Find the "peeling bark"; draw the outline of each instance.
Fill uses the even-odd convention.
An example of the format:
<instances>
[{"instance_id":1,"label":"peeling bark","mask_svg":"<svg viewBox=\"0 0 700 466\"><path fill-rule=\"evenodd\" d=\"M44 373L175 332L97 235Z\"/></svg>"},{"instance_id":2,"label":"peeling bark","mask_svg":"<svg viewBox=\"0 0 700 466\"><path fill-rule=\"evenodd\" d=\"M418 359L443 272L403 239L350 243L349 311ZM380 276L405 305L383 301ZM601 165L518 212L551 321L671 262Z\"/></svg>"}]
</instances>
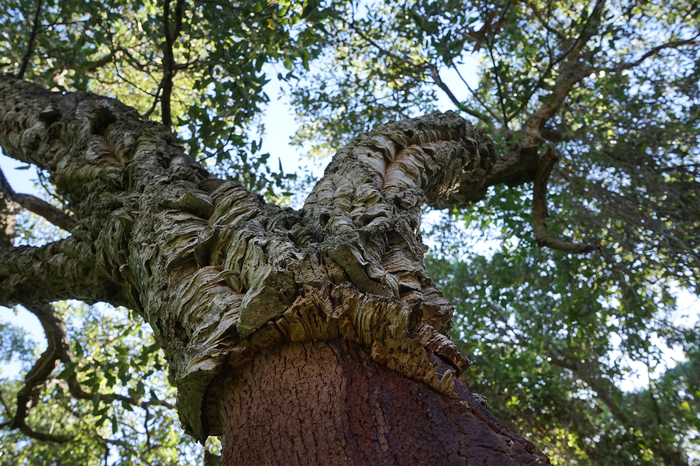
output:
<instances>
[{"instance_id":1,"label":"peeling bark","mask_svg":"<svg viewBox=\"0 0 700 466\"><path fill-rule=\"evenodd\" d=\"M0 270L0 305L67 299L100 300L132 307L149 323L169 362L169 378L178 391L178 412L185 430L199 440L223 433L241 419L221 418L222 400L237 396L237 390L224 392L231 374L242 374L277 348L315 347L307 341L342 341L354 358L348 367L366 367L370 360L397 373L391 376L427 391L446 408L463 399L464 384L454 382L469 363L446 336L453 310L425 273L422 259L427 250L420 237L420 207L426 203L439 208L480 200L492 184L532 182L537 169L537 151L530 147L498 157L489 139L455 114L433 114L384 126L360 136L336 155L300 211L271 205L234 182L218 180L189 158L165 126L142 120L136 111L114 100L81 93L59 95L7 76L0 78L0 143L6 154L47 170L58 191L67 199L76 221L71 238L40 248L16 248L4 253ZM526 448L532 462L546 460L531 445ZM497 429L490 421L478 428L479 432ZM501 464L522 464L513 455ZM479 434L475 441L492 442Z\"/></svg>"}]
</instances>

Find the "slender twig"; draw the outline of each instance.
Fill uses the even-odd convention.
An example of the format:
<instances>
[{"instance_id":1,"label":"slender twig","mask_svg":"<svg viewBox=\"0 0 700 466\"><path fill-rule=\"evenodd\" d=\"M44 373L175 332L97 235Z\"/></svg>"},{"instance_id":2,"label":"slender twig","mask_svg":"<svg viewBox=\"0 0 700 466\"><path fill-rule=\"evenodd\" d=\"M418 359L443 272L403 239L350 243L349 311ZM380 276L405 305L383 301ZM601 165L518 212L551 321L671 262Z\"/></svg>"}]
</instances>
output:
<instances>
[{"instance_id":1,"label":"slender twig","mask_svg":"<svg viewBox=\"0 0 700 466\"><path fill-rule=\"evenodd\" d=\"M368 36L357 27L354 22L349 23L345 23L363 39L385 55L389 56L397 60L418 68L423 68L427 63L423 65L419 65L408 58L400 56L393 52L385 48L378 44L375 40Z\"/></svg>"},{"instance_id":2,"label":"slender twig","mask_svg":"<svg viewBox=\"0 0 700 466\"><path fill-rule=\"evenodd\" d=\"M147 112L143 114L143 119L148 119L155 109L160 99L160 95L162 88L159 84L156 95L154 99L151 107Z\"/></svg>"},{"instance_id":3,"label":"slender twig","mask_svg":"<svg viewBox=\"0 0 700 466\"><path fill-rule=\"evenodd\" d=\"M451 66L456 72L458 76L465 85L472 95L477 101L491 116L494 120L502 123L500 119L491 109L479 96L473 88L469 84L463 76L454 62L451 62Z\"/></svg>"},{"instance_id":4,"label":"slender twig","mask_svg":"<svg viewBox=\"0 0 700 466\"><path fill-rule=\"evenodd\" d=\"M460 110L483 121L488 124L492 122L491 118L479 112L473 110L461 103L446 84L442 80L439 74L439 72L436 66L431 64L429 65L435 84L444 91L456 107Z\"/></svg>"},{"instance_id":5,"label":"slender twig","mask_svg":"<svg viewBox=\"0 0 700 466\"><path fill-rule=\"evenodd\" d=\"M700 32L693 37L689 39L670 42L663 44L653 48L648 51L638 59L633 62L622 64L613 70L619 72L633 68L639 65L648 58L657 54L664 49L681 47L686 45L699 44Z\"/></svg>"},{"instance_id":6,"label":"slender twig","mask_svg":"<svg viewBox=\"0 0 700 466\"><path fill-rule=\"evenodd\" d=\"M555 35L561 39L564 38L563 34L554 28L550 26L548 21L543 17L541 13L533 3L529 0L525 0L523 3L531 9L534 15L545 30Z\"/></svg>"},{"instance_id":7,"label":"slender twig","mask_svg":"<svg viewBox=\"0 0 700 466\"><path fill-rule=\"evenodd\" d=\"M501 107L502 113L502 120L506 129L508 128L508 122L506 110L505 105L505 101L495 60L492 47L490 43L486 41L488 53L492 63L492 68L496 82L499 101Z\"/></svg>"},{"instance_id":8,"label":"slender twig","mask_svg":"<svg viewBox=\"0 0 700 466\"><path fill-rule=\"evenodd\" d=\"M17 74L17 78L23 78L26 72L32 53L33 53L40 20L40 16L42 7L42 0L37 0L37 5L32 28L27 43L27 47L23 56L21 64Z\"/></svg>"},{"instance_id":9,"label":"slender twig","mask_svg":"<svg viewBox=\"0 0 700 466\"><path fill-rule=\"evenodd\" d=\"M173 53L173 46L181 32L184 7L184 0L177 0L174 12L174 27L171 33L170 28L170 0L165 0L163 4L163 28L165 37L165 41L163 45L163 77L160 84L160 88L162 91L160 100L161 104L161 115L163 124L170 129L172 122L171 97L173 88L173 81L176 71L176 65Z\"/></svg>"},{"instance_id":10,"label":"slender twig","mask_svg":"<svg viewBox=\"0 0 700 466\"><path fill-rule=\"evenodd\" d=\"M498 72L493 51L493 47L495 43L495 38L497 30L495 30L490 42L485 31L484 40L487 46L488 53L492 63L492 68L497 86L497 91L503 116L503 123L506 129L508 129L508 125L507 114L505 106L505 100L500 78ZM505 20L505 17L511 5L511 0L509 0L504 7L500 17L499 23Z\"/></svg>"},{"instance_id":11,"label":"slender twig","mask_svg":"<svg viewBox=\"0 0 700 466\"><path fill-rule=\"evenodd\" d=\"M151 437L149 425L150 413L148 407L145 408L144 424L144 428L146 435L146 450L148 453L151 449Z\"/></svg>"},{"instance_id":12,"label":"slender twig","mask_svg":"<svg viewBox=\"0 0 700 466\"><path fill-rule=\"evenodd\" d=\"M5 401L4 397L0 391L0 404L6 412L8 416L8 417L12 418L13 416L11 411L8 405ZM3 427L10 424L8 423L12 421L8 421L0 425L0 427Z\"/></svg>"}]
</instances>

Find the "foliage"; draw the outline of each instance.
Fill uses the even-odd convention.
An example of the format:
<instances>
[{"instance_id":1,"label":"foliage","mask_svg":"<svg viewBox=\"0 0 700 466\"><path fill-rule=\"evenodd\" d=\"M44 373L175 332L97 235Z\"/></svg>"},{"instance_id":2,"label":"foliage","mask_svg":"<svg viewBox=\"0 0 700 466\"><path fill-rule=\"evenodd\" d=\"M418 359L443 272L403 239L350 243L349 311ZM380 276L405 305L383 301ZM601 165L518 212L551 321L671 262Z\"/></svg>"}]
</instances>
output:
<instances>
[{"instance_id":1,"label":"foliage","mask_svg":"<svg viewBox=\"0 0 700 466\"><path fill-rule=\"evenodd\" d=\"M474 390L486 396L493 413L506 422L512 422L517 431L526 432L545 447L556 464L657 464L653 454L657 437L670 444L683 443L690 450L697 450L698 412L697 376L687 369L695 364L698 328L686 328L679 324L672 296L645 287L644 276L622 289L608 276L620 272L599 259L589 260L541 249L533 242L522 239L516 247L505 247L489 258L475 254L466 254L459 261L430 257L427 262L428 269L458 310L453 334L465 353L472 355L473 365L467 375ZM634 369L629 361L642 361L651 378L650 388L626 392L618 388L625 379L634 378ZM667 360L662 347L683 344L687 361L665 372Z\"/></svg>"},{"instance_id":2,"label":"foliage","mask_svg":"<svg viewBox=\"0 0 700 466\"><path fill-rule=\"evenodd\" d=\"M28 441L21 432L2 430L0 434L0 464L14 465L25 464L103 464L108 459L119 464L185 464L199 453L189 438L182 433L172 407L162 406L138 407L125 402L113 402L105 398L112 392L151 402L157 400L174 404L174 392L165 381L166 373L163 357L148 328L142 326L140 319L124 309L113 309L103 305L90 307L77 303L67 303L53 306L69 324L69 333L76 364L59 367L55 378L43 388L41 397L44 402L37 405L30 417L30 424L37 430L48 432L60 432L75 436L73 441L66 443ZM66 379L72 373L76 373L81 384L92 396L92 400L76 400L70 395ZM8 412L16 392L22 385L17 380L5 379L0 387ZM28 363L33 358L24 358Z\"/></svg>"}]
</instances>

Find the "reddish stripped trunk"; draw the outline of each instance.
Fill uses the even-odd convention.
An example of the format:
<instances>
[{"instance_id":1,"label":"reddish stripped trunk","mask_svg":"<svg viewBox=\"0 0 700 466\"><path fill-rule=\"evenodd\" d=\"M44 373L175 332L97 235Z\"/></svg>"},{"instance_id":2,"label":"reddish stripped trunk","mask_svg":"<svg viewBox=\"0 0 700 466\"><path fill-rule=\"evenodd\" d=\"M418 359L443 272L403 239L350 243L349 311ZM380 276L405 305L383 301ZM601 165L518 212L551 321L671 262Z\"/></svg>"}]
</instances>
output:
<instances>
[{"instance_id":1,"label":"reddish stripped trunk","mask_svg":"<svg viewBox=\"0 0 700 466\"><path fill-rule=\"evenodd\" d=\"M457 398L449 397L422 383L408 379L376 362L357 344L339 339L334 340L294 343L264 350L234 377L220 381L219 409L225 437L223 465L401 465L514 465L547 464L549 460L530 443L507 428L476 401L465 381L455 383Z\"/></svg>"}]
</instances>

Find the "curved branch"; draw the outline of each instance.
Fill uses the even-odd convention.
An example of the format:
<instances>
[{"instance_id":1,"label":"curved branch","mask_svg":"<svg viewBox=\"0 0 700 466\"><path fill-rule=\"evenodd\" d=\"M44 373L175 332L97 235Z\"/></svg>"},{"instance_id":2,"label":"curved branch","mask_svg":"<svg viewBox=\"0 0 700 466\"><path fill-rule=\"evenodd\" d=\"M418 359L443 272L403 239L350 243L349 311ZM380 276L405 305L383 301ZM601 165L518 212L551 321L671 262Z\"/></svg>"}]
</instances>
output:
<instances>
[{"instance_id":1,"label":"curved branch","mask_svg":"<svg viewBox=\"0 0 700 466\"><path fill-rule=\"evenodd\" d=\"M700 43L699 39L700 37L700 32L693 37L689 39L674 41L659 45L649 50L638 59L632 62L622 64L613 70L618 72L631 69L643 63L646 59L658 54L660 52L665 49L682 47L688 45L692 45Z\"/></svg>"},{"instance_id":2,"label":"curved branch","mask_svg":"<svg viewBox=\"0 0 700 466\"><path fill-rule=\"evenodd\" d=\"M21 419L26 418L29 412L38 402L37 398L42 388L58 365L60 358L59 353L63 346L67 346L67 341L65 337L65 325L48 303L38 305L29 305L25 307L37 317L42 325L47 341L47 348L42 354L31 369L26 375L24 387L17 393L17 409L13 426Z\"/></svg>"},{"instance_id":3,"label":"curved branch","mask_svg":"<svg viewBox=\"0 0 700 466\"><path fill-rule=\"evenodd\" d=\"M536 177L534 181L532 206L533 224L533 228L537 242L541 245L568 253L578 254L589 252L596 250L598 246L590 244L570 242L553 237L548 233L546 224L547 210L546 198L547 190L547 184L552 170L558 159L557 153L551 146L547 146L540 162Z\"/></svg>"},{"instance_id":4,"label":"curved branch","mask_svg":"<svg viewBox=\"0 0 700 466\"><path fill-rule=\"evenodd\" d=\"M71 441L74 437L69 435L57 435L40 432L34 430L26 424L26 422L22 421L16 426L20 431L28 437L38 440L51 442L58 443L67 443Z\"/></svg>"},{"instance_id":5,"label":"curved branch","mask_svg":"<svg viewBox=\"0 0 700 466\"><path fill-rule=\"evenodd\" d=\"M24 385L17 394L16 411L9 421L3 423L1 427L12 429L18 429L29 437L38 440L65 443L72 440L75 436L65 435L55 435L35 431L26 424L26 420L30 412L39 402L39 397L42 389L49 380L60 362L67 365L73 362L70 350L65 323L57 312L48 304L24 305L24 307L38 318L44 331L47 341L47 348L26 375ZM146 409L151 406L162 406L172 409L175 407L169 403L156 399L145 402L130 397L117 394L101 394L100 399L106 402L119 401ZM94 399L94 394L88 393L83 390L74 372L68 379L69 391L74 398L90 401ZM11 412L2 398L2 403L6 411Z\"/></svg>"},{"instance_id":6,"label":"curved branch","mask_svg":"<svg viewBox=\"0 0 700 466\"><path fill-rule=\"evenodd\" d=\"M0 189L6 197L17 203L21 207L34 213L44 218L51 223L58 227L70 232L75 226L75 220L68 214L35 196L27 194L19 194L15 193L1 169L0 172Z\"/></svg>"},{"instance_id":7,"label":"curved branch","mask_svg":"<svg viewBox=\"0 0 700 466\"><path fill-rule=\"evenodd\" d=\"M56 435L35 431L26 424L26 420L31 410L38 404L41 391L58 365L62 354L67 348L68 344L66 336L65 325L56 312L47 304L25 306L40 320L47 340L47 348L42 354L25 377L24 385L17 395L15 414L5 427L12 429L18 429L29 437L38 440L65 443L71 440L74 436L64 435Z\"/></svg>"}]
</instances>

